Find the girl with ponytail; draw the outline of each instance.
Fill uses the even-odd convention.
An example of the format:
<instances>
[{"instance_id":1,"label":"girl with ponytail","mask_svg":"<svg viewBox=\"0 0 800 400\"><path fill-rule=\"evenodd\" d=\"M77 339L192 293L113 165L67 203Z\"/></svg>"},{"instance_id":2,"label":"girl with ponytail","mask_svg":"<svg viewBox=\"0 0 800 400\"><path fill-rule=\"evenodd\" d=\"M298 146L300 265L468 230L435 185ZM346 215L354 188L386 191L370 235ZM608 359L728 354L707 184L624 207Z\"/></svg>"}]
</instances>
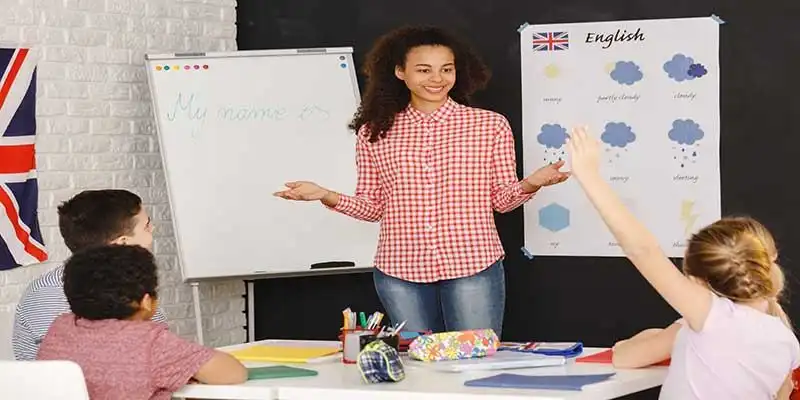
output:
<instances>
[{"instance_id":1,"label":"girl with ponytail","mask_svg":"<svg viewBox=\"0 0 800 400\"><path fill-rule=\"evenodd\" d=\"M777 249L773 238L763 225L748 217L724 218L705 227L691 237L686 250L681 273L664 254L655 238L626 208L599 173L599 143L582 129L575 129L567 143L573 174L628 257L644 277L683 318L665 330L647 330L628 340L615 345L615 365L642 366L671 358L669 372L661 391L660 399L757 400L788 399L792 388L791 372L800 366L800 346L787 316L780 304L784 286L784 275L777 262Z\"/></svg>"}]
</instances>

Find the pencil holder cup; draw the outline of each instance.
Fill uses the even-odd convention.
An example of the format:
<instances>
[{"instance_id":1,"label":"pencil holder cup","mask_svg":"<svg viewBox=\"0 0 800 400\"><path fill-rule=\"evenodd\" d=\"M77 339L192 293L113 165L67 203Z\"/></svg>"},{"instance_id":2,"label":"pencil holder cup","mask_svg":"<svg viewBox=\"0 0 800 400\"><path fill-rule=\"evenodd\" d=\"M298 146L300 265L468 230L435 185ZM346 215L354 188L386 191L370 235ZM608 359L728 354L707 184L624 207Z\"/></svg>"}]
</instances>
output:
<instances>
[{"instance_id":1,"label":"pencil holder cup","mask_svg":"<svg viewBox=\"0 0 800 400\"><path fill-rule=\"evenodd\" d=\"M361 342L360 338L363 336L372 335L376 333L374 330L360 329L342 329L342 333L340 335L340 339L342 342L342 361L346 364L355 364L357 360L358 355L361 350Z\"/></svg>"},{"instance_id":2,"label":"pencil holder cup","mask_svg":"<svg viewBox=\"0 0 800 400\"><path fill-rule=\"evenodd\" d=\"M380 337L374 334L368 334L360 336L360 351L363 351L367 345L377 340L382 341L399 353L400 351L400 338L396 335L391 335Z\"/></svg>"}]
</instances>

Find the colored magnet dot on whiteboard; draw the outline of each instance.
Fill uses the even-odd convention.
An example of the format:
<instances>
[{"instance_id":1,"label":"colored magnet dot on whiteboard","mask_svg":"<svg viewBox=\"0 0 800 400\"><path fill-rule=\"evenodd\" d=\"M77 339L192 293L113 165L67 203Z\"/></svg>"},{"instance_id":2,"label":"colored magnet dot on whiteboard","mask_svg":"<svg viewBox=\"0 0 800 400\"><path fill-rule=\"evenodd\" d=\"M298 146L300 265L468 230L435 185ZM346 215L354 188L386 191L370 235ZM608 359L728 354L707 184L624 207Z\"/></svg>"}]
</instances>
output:
<instances>
[{"instance_id":1,"label":"colored magnet dot on whiteboard","mask_svg":"<svg viewBox=\"0 0 800 400\"><path fill-rule=\"evenodd\" d=\"M195 70L199 69L201 67L199 65L195 65L193 66Z\"/></svg>"},{"instance_id":2,"label":"colored magnet dot on whiteboard","mask_svg":"<svg viewBox=\"0 0 800 400\"><path fill-rule=\"evenodd\" d=\"M162 66L155 66L155 70L160 71L162 70Z\"/></svg>"},{"instance_id":3,"label":"colored magnet dot on whiteboard","mask_svg":"<svg viewBox=\"0 0 800 400\"><path fill-rule=\"evenodd\" d=\"M168 70L167 71L171 68L168 66L164 66L164 70Z\"/></svg>"},{"instance_id":4,"label":"colored magnet dot on whiteboard","mask_svg":"<svg viewBox=\"0 0 800 400\"><path fill-rule=\"evenodd\" d=\"M177 71L180 69L178 65L174 65L176 66L173 66L173 69Z\"/></svg>"},{"instance_id":5,"label":"colored magnet dot on whiteboard","mask_svg":"<svg viewBox=\"0 0 800 400\"><path fill-rule=\"evenodd\" d=\"M346 68L347 66L347 64L343 63L340 64L341 68Z\"/></svg>"},{"instance_id":6,"label":"colored magnet dot on whiteboard","mask_svg":"<svg viewBox=\"0 0 800 400\"><path fill-rule=\"evenodd\" d=\"M210 67L207 65L203 65L202 67L203 69L207 69Z\"/></svg>"},{"instance_id":7,"label":"colored magnet dot on whiteboard","mask_svg":"<svg viewBox=\"0 0 800 400\"><path fill-rule=\"evenodd\" d=\"M185 70L189 70L191 67L189 65L185 65L184 68Z\"/></svg>"}]
</instances>

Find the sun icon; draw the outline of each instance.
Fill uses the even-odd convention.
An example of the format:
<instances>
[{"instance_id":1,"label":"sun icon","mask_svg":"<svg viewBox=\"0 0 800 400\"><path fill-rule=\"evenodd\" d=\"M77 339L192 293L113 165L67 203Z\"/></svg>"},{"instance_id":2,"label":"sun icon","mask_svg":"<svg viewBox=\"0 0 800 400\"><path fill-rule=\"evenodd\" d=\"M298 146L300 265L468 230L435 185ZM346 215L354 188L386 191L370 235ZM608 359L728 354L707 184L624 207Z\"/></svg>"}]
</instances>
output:
<instances>
[{"instance_id":1,"label":"sun icon","mask_svg":"<svg viewBox=\"0 0 800 400\"><path fill-rule=\"evenodd\" d=\"M544 69L544 73L547 78L552 78L550 79L557 78L560 74L561 72L558 66L554 64L548 64Z\"/></svg>"},{"instance_id":2,"label":"sun icon","mask_svg":"<svg viewBox=\"0 0 800 400\"><path fill-rule=\"evenodd\" d=\"M614 69L615 67L615 63L609 63L605 65L605 72L610 74Z\"/></svg>"}]
</instances>

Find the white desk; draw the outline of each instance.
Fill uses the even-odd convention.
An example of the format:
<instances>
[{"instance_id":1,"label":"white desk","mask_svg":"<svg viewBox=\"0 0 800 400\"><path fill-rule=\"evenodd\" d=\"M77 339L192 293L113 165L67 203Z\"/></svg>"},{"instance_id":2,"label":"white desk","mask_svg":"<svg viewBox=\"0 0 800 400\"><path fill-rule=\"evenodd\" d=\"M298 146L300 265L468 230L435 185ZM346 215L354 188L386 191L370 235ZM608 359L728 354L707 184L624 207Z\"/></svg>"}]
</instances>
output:
<instances>
[{"instance_id":1,"label":"white desk","mask_svg":"<svg viewBox=\"0 0 800 400\"><path fill-rule=\"evenodd\" d=\"M470 400L608 400L660 386L666 377L667 367L655 367L633 370L615 370L611 365L575 363L571 361L563 366L499 371L452 373L440 372L406 362L406 379L397 383L371 384L363 383L356 366L343 364L339 361L329 361L323 363L299 365L319 372L318 376L310 377L249 381L241 385L223 386L192 384L186 386L174 396L201 399L261 400L268 399L293 400L405 400L412 398L417 400L463 399ZM465 380L494 375L501 372L536 375L617 373L610 380L587 386L581 391L565 391L477 388L463 386ZM584 355L595 353L605 349L585 348ZM224 347L220 350L238 349L251 344ZM263 366L268 364L247 362L246 366Z\"/></svg>"}]
</instances>

